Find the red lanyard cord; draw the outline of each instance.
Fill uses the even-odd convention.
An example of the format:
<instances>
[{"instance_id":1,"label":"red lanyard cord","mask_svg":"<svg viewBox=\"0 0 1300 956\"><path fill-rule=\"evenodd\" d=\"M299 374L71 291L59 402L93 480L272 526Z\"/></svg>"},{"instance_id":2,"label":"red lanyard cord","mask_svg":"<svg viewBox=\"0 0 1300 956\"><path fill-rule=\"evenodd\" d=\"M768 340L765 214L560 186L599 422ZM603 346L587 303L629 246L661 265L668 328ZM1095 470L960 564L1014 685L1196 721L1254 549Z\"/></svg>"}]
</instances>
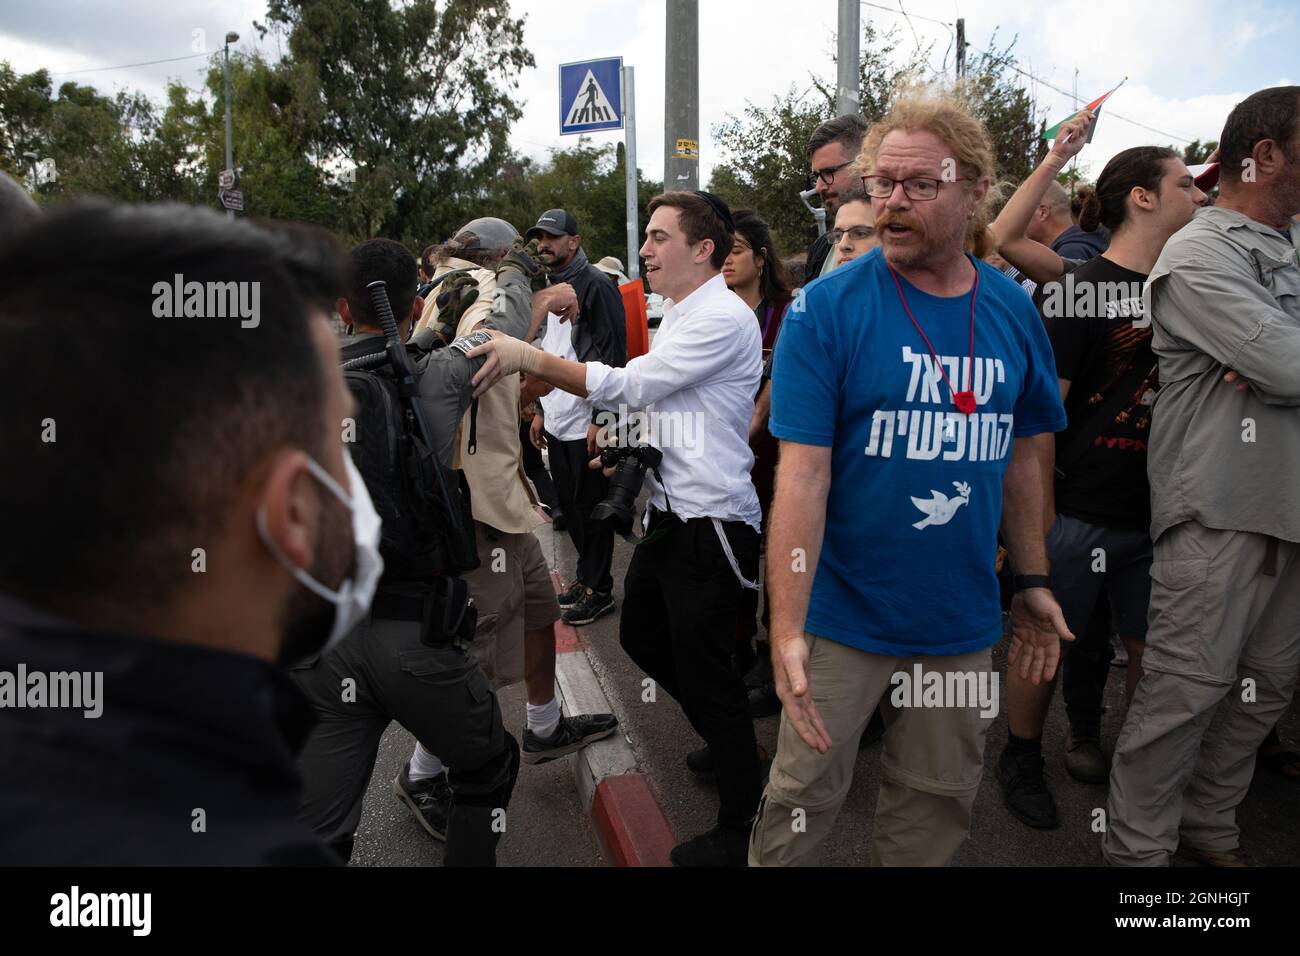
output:
<instances>
[{"instance_id":1,"label":"red lanyard cord","mask_svg":"<svg viewBox=\"0 0 1300 956\"><path fill-rule=\"evenodd\" d=\"M900 300L907 315L925 343L944 381L948 386L957 409L964 414L972 414L976 407L974 394L971 388L974 370L975 303L979 282L978 266L971 294L970 311L970 356L967 374L967 389L960 391L953 387L933 346L914 316L905 298L898 276L892 266L887 266L895 284Z\"/></svg>"}]
</instances>

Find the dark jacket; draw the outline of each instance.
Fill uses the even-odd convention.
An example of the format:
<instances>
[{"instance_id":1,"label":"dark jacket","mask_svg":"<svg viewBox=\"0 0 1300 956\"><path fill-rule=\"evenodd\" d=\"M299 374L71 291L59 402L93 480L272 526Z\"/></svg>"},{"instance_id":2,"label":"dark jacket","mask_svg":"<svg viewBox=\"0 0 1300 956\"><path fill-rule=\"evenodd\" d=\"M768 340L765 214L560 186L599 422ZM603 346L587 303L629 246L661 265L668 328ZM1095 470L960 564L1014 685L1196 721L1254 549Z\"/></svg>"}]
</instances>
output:
<instances>
[{"instance_id":1,"label":"dark jacket","mask_svg":"<svg viewBox=\"0 0 1300 956\"><path fill-rule=\"evenodd\" d=\"M803 285L807 285L820 276L827 256L833 247L829 230L817 238L808 248L804 270Z\"/></svg>"},{"instance_id":2,"label":"dark jacket","mask_svg":"<svg viewBox=\"0 0 1300 956\"><path fill-rule=\"evenodd\" d=\"M300 786L295 756L314 720L311 709L286 675L270 664L245 655L86 629L0 594L0 672L66 672L102 672L101 716L89 718L81 708L0 709L0 865L329 865L338 862L296 817Z\"/></svg>"},{"instance_id":3,"label":"dark jacket","mask_svg":"<svg viewBox=\"0 0 1300 956\"><path fill-rule=\"evenodd\" d=\"M585 363L595 361L609 366L622 367L627 364L627 319L619 287L604 273L590 265L571 280L579 305L578 321L572 322L571 338L577 361ZM600 410L593 408L592 423L599 423Z\"/></svg>"},{"instance_id":4,"label":"dark jacket","mask_svg":"<svg viewBox=\"0 0 1300 956\"><path fill-rule=\"evenodd\" d=\"M584 363L594 361L610 366L621 367L627 364L626 314L619 289L605 273L590 265L571 281L579 304L579 320L572 323L572 341L577 360Z\"/></svg>"},{"instance_id":5,"label":"dark jacket","mask_svg":"<svg viewBox=\"0 0 1300 956\"><path fill-rule=\"evenodd\" d=\"M1050 246L1053 251L1063 258L1089 260L1108 249L1109 239L1100 229L1092 232L1083 231L1078 225L1072 225L1055 239Z\"/></svg>"}]
</instances>

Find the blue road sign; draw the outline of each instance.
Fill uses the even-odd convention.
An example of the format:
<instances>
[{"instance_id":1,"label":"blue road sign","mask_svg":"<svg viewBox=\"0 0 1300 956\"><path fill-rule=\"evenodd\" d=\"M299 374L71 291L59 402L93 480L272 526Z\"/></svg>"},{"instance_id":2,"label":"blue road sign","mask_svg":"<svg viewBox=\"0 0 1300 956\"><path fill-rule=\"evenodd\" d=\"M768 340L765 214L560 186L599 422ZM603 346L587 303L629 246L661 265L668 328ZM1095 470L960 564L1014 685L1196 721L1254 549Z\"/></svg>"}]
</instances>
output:
<instances>
[{"instance_id":1,"label":"blue road sign","mask_svg":"<svg viewBox=\"0 0 1300 956\"><path fill-rule=\"evenodd\" d=\"M621 80L622 58L616 57L564 64L560 65L560 135L623 128L623 118Z\"/></svg>"}]
</instances>

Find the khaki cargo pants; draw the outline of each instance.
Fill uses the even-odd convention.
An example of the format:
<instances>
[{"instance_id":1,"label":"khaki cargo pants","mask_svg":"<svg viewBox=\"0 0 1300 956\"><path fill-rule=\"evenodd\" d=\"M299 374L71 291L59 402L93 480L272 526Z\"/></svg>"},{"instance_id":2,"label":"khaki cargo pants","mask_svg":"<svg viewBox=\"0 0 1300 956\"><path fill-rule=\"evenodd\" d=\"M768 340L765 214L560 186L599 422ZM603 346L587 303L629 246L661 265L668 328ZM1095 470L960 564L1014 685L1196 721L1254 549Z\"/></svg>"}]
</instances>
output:
<instances>
[{"instance_id":1,"label":"khaki cargo pants","mask_svg":"<svg viewBox=\"0 0 1300 956\"><path fill-rule=\"evenodd\" d=\"M1144 672L1127 713L1113 758L1103 856L1112 865L1166 866L1181 840L1199 849L1229 851L1239 846L1235 812L1250 786L1258 747L1289 706L1300 665L1300 545L1253 533L1215 530L1190 520L1165 531L1155 543L1147 642L1142 663Z\"/></svg>"},{"instance_id":2,"label":"khaki cargo pants","mask_svg":"<svg viewBox=\"0 0 1300 956\"><path fill-rule=\"evenodd\" d=\"M990 649L949 657L892 658L864 652L828 639L804 635L810 649L809 676L814 701L833 742L826 755L806 745L783 712L777 752L750 838L749 866L816 866L818 849L830 831L850 787L861 734L876 706L880 705L886 724L881 762L882 778L873 827L872 866L943 866L950 860L967 835L974 800L982 777L984 741L992 717L981 717L979 704L971 700L967 706L897 707L890 701L898 686L890 682L896 671L911 675L919 662L923 673L985 673L990 684L999 676L992 671Z\"/></svg>"}]
</instances>

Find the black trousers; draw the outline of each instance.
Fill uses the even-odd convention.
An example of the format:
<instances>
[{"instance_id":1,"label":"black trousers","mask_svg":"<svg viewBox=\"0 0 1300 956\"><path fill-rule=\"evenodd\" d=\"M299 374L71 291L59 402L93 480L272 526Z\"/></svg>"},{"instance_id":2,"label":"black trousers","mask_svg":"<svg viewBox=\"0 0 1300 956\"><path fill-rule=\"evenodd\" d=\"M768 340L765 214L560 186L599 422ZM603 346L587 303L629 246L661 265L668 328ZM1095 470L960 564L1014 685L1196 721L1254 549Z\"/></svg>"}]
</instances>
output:
<instances>
[{"instance_id":1,"label":"black trousers","mask_svg":"<svg viewBox=\"0 0 1300 956\"><path fill-rule=\"evenodd\" d=\"M588 455L585 438L565 442L546 432L546 440L561 511L567 518L569 534L578 554L578 580L599 593L611 593L613 588L611 570L615 533L612 522L592 520L590 515L595 506L607 496L609 482L601 471L587 467L593 456Z\"/></svg>"},{"instance_id":2,"label":"black trousers","mask_svg":"<svg viewBox=\"0 0 1300 956\"><path fill-rule=\"evenodd\" d=\"M496 695L474 658L455 645L432 648L419 641L420 624L412 621L373 620L360 626L317 660L289 672L317 710L318 721L299 759L304 789L298 815L348 860L382 734L395 719L430 751L445 761L453 797L446 833L445 865L493 866L499 836L492 811L506 808L518 773L519 749L514 737L505 731Z\"/></svg>"},{"instance_id":3,"label":"black trousers","mask_svg":"<svg viewBox=\"0 0 1300 956\"><path fill-rule=\"evenodd\" d=\"M648 535L667 522L665 536L637 546L627 573L620 625L620 643L633 661L681 706L692 726L711 748L716 768L720 801L718 824L725 827L746 828L756 811L761 791L761 774L754 731L743 680L730 665L735 643L735 624L744 591L726 557L711 520L704 518L682 520L653 512ZM752 581L758 571L759 534L743 522L723 522L723 527L741 572Z\"/></svg>"},{"instance_id":4,"label":"black trousers","mask_svg":"<svg viewBox=\"0 0 1300 956\"><path fill-rule=\"evenodd\" d=\"M541 451L533 446L529 437L530 422L520 421L520 438L522 449L522 463L526 475L534 485L541 501L550 511L553 517L563 513L559 505L555 486L542 458Z\"/></svg>"},{"instance_id":5,"label":"black trousers","mask_svg":"<svg viewBox=\"0 0 1300 956\"><path fill-rule=\"evenodd\" d=\"M1062 694L1069 723L1076 737L1094 737L1099 736L1105 688L1114 655L1114 650L1109 639L1112 628L1110 605L1104 593L1099 596L1084 634L1076 636L1076 642L1065 651L1061 667Z\"/></svg>"}]
</instances>

